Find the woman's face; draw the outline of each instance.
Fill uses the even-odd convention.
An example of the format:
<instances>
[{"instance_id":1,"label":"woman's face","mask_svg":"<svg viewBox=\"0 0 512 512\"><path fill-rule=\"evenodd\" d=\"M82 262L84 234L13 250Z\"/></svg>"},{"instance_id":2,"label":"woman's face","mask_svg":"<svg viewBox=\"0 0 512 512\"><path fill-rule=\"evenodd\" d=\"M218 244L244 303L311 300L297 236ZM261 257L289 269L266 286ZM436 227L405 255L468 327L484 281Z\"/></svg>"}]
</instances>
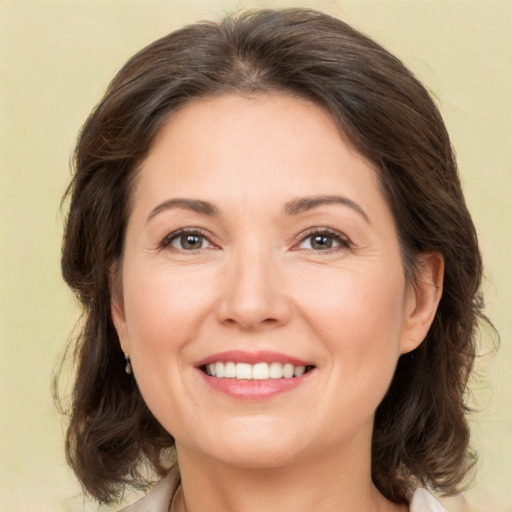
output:
<instances>
[{"instance_id":1,"label":"woman's face","mask_svg":"<svg viewBox=\"0 0 512 512\"><path fill-rule=\"evenodd\" d=\"M369 450L374 412L389 386L399 355L418 346L429 327L417 322L418 298L416 290L406 282L393 217L381 192L373 166L347 144L329 115L320 108L301 99L282 95L245 97L226 95L187 104L166 123L137 175L126 237L120 288L113 299L113 317L124 351L130 355L136 381L152 413L175 438L179 450L237 465L258 467L282 465L312 456L348 450Z\"/></svg>"}]
</instances>

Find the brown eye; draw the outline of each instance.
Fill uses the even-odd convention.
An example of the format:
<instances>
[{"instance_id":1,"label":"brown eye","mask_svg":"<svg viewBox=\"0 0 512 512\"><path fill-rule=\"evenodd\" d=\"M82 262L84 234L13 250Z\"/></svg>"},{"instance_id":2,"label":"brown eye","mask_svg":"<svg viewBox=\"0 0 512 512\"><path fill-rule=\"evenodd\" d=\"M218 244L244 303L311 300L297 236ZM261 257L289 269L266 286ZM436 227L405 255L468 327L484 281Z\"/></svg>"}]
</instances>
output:
<instances>
[{"instance_id":1,"label":"brown eye","mask_svg":"<svg viewBox=\"0 0 512 512\"><path fill-rule=\"evenodd\" d=\"M181 233L171 238L165 245L170 246L176 249L184 251L194 251L203 249L208 246L208 240L202 235L198 233Z\"/></svg>"},{"instance_id":2,"label":"brown eye","mask_svg":"<svg viewBox=\"0 0 512 512\"><path fill-rule=\"evenodd\" d=\"M323 250L332 248L334 243L335 243L332 237L324 235L315 235L310 237L311 241L310 242L311 248L315 250Z\"/></svg>"},{"instance_id":3,"label":"brown eye","mask_svg":"<svg viewBox=\"0 0 512 512\"><path fill-rule=\"evenodd\" d=\"M303 238L299 246L300 249L303 249L315 251L325 251L342 248L347 248L349 244L340 234L327 232L315 232Z\"/></svg>"}]
</instances>

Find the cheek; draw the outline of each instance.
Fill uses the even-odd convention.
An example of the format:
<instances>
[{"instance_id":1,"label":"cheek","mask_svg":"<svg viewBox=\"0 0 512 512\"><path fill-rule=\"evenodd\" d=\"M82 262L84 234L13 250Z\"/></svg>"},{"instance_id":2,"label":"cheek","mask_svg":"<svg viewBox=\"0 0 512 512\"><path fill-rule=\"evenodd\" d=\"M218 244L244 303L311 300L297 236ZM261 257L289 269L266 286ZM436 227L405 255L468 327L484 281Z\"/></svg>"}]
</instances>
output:
<instances>
[{"instance_id":1,"label":"cheek","mask_svg":"<svg viewBox=\"0 0 512 512\"><path fill-rule=\"evenodd\" d=\"M405 281L400 267L396 272L356 272L334 273L324 279L315 279L315 287L309 286L310 293L304 296L302 311L311 329L319 335L328 354L328 360L344 385L353 390L353 396L356 398L373 386L377 396L384 393L392 377L399 356L404 314L404 297Z\"/></svg>"},{"instance_id":2,"label":"cheek","mask_svg":"<svg viewBox=\"0 0 512 512\"><path fill-rule=\"evenodd\" d=\"M183 386L183 370L187 371L187 366L191 359L188 355L190 348L190 341L195 339L203 322L210 291L200 284L200 277L194 278L184 272L171 272L154 269L139 275L128 275L123 286L126 298L125 307L130 354L135 378L146 403L158 420L172 433L176 430L178 420L184 413L183 397L188 396Z\"/></svg>"},{"instance_id":3,"label":"cheek","mask_svg":"<svg viewBox=\"0 0 512 512\"><path fill-rule=\"evenodd\" d=\"M204 286L204 280L198 272L194 273L175 271L168 271L156 269L127 279L124 287L126 299L125 309L130 338L138 343L153 345L155 349L160 345L164 348L180 339L179 333L191 327L201 315L209 299L210 291L209 287Z\"/></svg>"},{"instance_id":4,"label":"cheek","mask_svg":"<svg viewBox=\"0 0 512 512\"><path fill-rule=\"evenodd\" d=\"M334 336L338 333L351 333L350 337L357 336L364 337L364 333L381 332L384 338L387 334L395 339L400 334L403 318L405 281L400 267L394 271L384 269L371 271L364 269L345 269L340 271L318 272L313 276L303 278L300 288L307 293L302 292L303 314L311 319L317 318L321 326Z\"/></svg>"}]
</instances>

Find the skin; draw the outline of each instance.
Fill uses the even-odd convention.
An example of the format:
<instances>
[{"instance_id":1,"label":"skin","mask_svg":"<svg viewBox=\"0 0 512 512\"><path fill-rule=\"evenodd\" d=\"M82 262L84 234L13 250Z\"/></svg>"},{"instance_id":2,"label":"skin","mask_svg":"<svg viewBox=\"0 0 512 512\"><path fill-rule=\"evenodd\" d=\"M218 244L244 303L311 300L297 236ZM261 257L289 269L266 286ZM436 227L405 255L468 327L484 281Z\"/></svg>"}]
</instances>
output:
<instances>
[{"instance_id":1,"label":"skin","mask_svg":"<svg viewBox=\"0 0 512 512\"><path fill-rule=\"evenodd\" d=\"M422 255L420 263L422 276L414 286L405 279L393 216L380 190L376 170L346 142L333 120L323 109L304 100L284 95L222 96L194 101L175 113L159 133L137 177L132 200L119 287L113 295L112 314L123 349L131 358L135 377L148 407L175 439L182 479L175 510L201 511L380 511L408 509L388 502L371 482L371 437L375 411L390 384L399 356L417 347L426 335L441 295L443 263L439 254ZM297 388L265 400L236 399L211 389L195 366L204 356L235 349L247 351L270 350L312 362L315 368ZM345 201L322 204L291 214L285 207L298 198L337 195ZM184 204L167 204L178 197L210 202L218 215L192 210ZM192 250L175 232L184 228L200 231ZM325 236L324 245L315 244L311 233Z\"/></svg>"}]
</instances>

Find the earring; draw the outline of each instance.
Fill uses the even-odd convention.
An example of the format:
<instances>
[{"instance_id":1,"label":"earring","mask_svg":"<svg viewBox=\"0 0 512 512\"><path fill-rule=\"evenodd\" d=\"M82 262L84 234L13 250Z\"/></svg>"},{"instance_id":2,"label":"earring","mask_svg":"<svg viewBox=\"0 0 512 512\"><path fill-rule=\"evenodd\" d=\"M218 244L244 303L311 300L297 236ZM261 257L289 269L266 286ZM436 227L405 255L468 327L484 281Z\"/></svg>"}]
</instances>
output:
<instances>
[{"instance_id":1,"label":"earring","mask_svg":"<svg viewBox=\"0 0 512 512\"><path fill-rule=\"evenodd\" d=\"M125 364L126 362L125 370L126 374L130 375L131 373L132 375L132 364L131 366L130 356L127 354L125 354Z\"/></svg>"}]
</instances>

